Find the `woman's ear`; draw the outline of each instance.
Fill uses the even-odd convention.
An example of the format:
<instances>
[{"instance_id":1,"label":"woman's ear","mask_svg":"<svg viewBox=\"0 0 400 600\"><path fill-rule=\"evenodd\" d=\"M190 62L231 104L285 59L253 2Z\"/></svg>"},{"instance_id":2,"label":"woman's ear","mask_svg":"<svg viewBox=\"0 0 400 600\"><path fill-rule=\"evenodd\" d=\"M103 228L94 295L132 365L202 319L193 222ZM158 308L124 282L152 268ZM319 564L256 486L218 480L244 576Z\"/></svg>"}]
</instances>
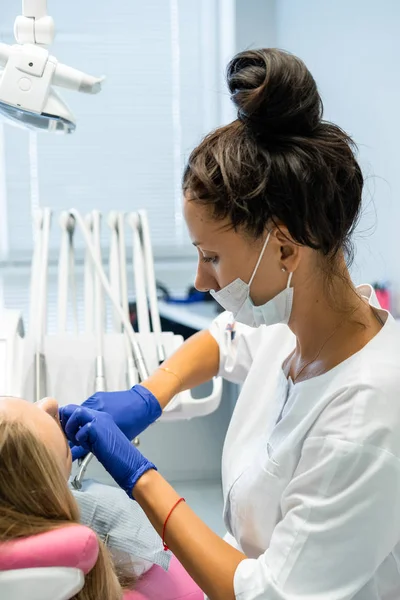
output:
<instances>
[{"instance_id":1,"label":"woman's ear","mask_svg":"<svg viewBox=\"0 0 400 600\"><path fill-rule=\"evenodd\" d=\"M276 241L279 245L280 259L280 267L290 273L292 273L297 269L301 259L302 250L302 246L293 240L289 232L286 227L280 227L275 229L274 234Z\"/></svg>"}]
</instances>

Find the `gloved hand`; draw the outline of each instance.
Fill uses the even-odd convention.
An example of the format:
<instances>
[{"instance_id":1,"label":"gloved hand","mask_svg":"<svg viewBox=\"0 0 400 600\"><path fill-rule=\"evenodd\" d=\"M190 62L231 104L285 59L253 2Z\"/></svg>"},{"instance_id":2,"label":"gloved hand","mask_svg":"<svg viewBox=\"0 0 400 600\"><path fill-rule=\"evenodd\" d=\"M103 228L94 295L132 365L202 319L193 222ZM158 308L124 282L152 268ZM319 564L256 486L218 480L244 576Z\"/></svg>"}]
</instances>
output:
<instances>
[{"instance_id":1,"label":"gloved hand","mask_svg":"<svg viewBox=\"0 0 400 600\"><path fill-rule=\"evenodd\" d=\"M150 425L160 417L162 413L161 407L156 397L148 390L140 385L136 385L129 390L110 392L97 392L86 400L82 405L82 407L108 413L128 439L132 440L146 429ZM88 452L82 447L71 445L72 460L84 457Z\"/></svg>"},{"instance_id":2,"label":"gloved hand","mask_svg":"<svg viewBox=\"0 0 400 600\"><path fill-rule=\"evenodd\" d=\"M70 405L60 408L60 418L62 427L69 441L78 446L84 448L86 452L92 452L120 487L132 498L132 491L139 478L147 471L156 467L144 457L136 447L132 445L116 424L113 419L108 413L96 411L76 405Z\"/></svg>"}]
</instances>

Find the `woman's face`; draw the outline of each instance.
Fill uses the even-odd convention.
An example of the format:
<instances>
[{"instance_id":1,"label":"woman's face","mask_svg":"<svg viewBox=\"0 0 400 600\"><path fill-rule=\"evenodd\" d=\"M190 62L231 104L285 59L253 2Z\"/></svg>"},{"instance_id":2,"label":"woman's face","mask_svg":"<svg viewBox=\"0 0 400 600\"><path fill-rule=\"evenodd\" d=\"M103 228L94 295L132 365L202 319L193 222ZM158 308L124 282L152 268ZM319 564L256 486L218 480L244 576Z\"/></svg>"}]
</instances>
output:
<instances>
[{"instance_id":1,"label":"woman's face","mask_svg":"<svg viewBox=\"0 0 400 600\"><path fill-rule=\"evenodd\" d=\"M219 290L238 278L242 279L245 283L249 282L263 246L265 237L258 240L254 240L230 227L230 222L210 219L207 207L195 202L184 199L184 215L192 242L198 252L198 265L195 286L199 291ZM277 295L287 284L288 274L282 272L282 264L281 260L282 244L275 235L271 236L251 286L251 298L256 305L262 304Z\"/></svg>"},{"instance_id":2,"label":"woman's face","mask_svg":"<svg viewBox=\"0 0 400 600\"><path fill-rule=\"evenodd\" d=\"M72 460L70 449L66 438L63 432L59 421L58 410L58 404L54 398L46 398L36 403L30 403L24 400L17 398L0 398L0 410L6 411L10 418L21 420L42 440L52 455L59 463L68 480L71 472Z\"/></svg>"}]
</instances>

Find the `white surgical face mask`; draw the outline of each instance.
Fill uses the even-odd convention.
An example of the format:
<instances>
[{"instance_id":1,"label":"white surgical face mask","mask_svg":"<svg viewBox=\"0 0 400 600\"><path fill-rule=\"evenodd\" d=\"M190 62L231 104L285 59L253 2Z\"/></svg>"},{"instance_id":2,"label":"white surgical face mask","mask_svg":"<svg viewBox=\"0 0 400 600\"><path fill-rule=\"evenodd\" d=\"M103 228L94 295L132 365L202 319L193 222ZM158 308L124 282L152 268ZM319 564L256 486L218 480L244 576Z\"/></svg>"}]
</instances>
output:
<instances>
[{"instance_id":1,"label":"white surgical face mask","mask_svg":"<svg viewBox=\"0 0 400 600\"><path fill-rule=\"evenodd\" d=\"M263 256L271 234L269 233L264 244L248 285L239 278L238 278L217 292L210 290L210 293L219 304L226 310L233 313L235 320L251 327L257 327L262 324L269 325L280 323L288 324L292 308L293 300L293 289L290 285L292 277L292 272L288 277L287 287L280 293L269 301L264 304L259 306L255 306L250 297L250 288Z\"/></svg>"}]
</instances>

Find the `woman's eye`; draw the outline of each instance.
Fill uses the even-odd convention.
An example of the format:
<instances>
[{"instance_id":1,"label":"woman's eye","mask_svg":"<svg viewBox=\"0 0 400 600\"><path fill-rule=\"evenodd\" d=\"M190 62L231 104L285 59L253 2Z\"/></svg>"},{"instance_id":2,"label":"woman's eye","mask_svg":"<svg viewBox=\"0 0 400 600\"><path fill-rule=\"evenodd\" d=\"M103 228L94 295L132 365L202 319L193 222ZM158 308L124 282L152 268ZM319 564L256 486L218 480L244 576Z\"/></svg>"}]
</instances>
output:
<instances>
[{"instance_id":1,"label":"woman's eye","mask_svg":"<svg viewBox=\"0 0 400 600\"><path fill-rule=\"evenodd\" d=\"M216 257L208 257L202 256L202 262L205 263L211 263L215 264L218 260L218 258Z\"/></svg>"}]
</instances>

